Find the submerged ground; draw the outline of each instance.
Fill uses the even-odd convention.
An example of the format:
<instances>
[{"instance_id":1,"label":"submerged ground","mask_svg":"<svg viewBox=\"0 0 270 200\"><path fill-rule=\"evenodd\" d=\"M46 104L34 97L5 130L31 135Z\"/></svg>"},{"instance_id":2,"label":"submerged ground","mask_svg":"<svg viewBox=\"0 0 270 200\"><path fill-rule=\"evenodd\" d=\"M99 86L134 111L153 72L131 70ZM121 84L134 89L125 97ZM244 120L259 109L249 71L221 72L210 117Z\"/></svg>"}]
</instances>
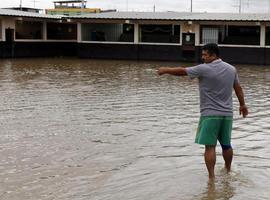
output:
<instances>
[{"instance_id":1,"label":"submerged ground","mask_svg":"<svg viewBox=\"0 0 270 200\"><path fill-rule=\"evenodd\" d=\"M246 94L246 100L251 112L247 119L242 119L238 114L236 97L233 136L233 143L235 154L232 174L224 173L220 147L219 149L216 169L217 177L215 183L209 184L203 158L203 147L193 144L199 116L199 104L197 82L184 78L168 76L157 77L156 70L161 66L178 66L182 63L121 61L66 59L26 59L0 60L0 126L0 199L24 200L51 199L64 200L68 199L77 200L132 200L207 199L251 199L262 200L269 199L270 157L270 66L237 66L243 88Z\"/></svg>"}]
</instances>

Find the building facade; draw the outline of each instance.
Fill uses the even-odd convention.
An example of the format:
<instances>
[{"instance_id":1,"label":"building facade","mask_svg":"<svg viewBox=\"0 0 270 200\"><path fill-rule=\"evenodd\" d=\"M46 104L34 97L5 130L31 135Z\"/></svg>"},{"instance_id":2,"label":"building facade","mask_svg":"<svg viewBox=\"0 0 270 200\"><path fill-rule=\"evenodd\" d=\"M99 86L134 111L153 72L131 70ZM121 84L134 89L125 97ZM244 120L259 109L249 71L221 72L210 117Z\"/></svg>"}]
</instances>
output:
<instances>
[{"instance_id":1,"label":"building facade","mask_svg":"<svg viewBox=\"0 0 270 200\"><path fill-rule=\"evenodd\" d=\"M0 9L0 57L19 57L52 56L73 56L84 58L121 59L150 60L182 61L191 62L199 62L201 48L205 43L214 42L219 45L221 52L221 56L225 61L235 63L257 64L266 65L270 64L270 15L266 14L243 14L191 13L163 12L165 13L137 12L113 12L74 16L57 16L29 13L18 11L11 11Z\"/></svg>"}]
</instances>

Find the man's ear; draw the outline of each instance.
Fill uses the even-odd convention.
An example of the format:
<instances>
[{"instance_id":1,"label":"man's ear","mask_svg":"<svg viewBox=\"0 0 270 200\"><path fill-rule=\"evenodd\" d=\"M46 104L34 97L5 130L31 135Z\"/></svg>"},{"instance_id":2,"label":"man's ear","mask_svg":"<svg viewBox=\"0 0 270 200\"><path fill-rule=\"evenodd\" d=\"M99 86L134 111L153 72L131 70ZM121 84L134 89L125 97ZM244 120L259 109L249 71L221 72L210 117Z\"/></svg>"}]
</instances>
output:
<instances>
[{"instance_id":1,"label":"man's ear","mask_svg":"<svg viewBox=\"0 0 270 200\"><path fill-rule=\"evenodd\" d=\"M216 58L217 58L217 56L214 52L211 56L210 54L211 57Z\"/></svg>"}]
</instances>

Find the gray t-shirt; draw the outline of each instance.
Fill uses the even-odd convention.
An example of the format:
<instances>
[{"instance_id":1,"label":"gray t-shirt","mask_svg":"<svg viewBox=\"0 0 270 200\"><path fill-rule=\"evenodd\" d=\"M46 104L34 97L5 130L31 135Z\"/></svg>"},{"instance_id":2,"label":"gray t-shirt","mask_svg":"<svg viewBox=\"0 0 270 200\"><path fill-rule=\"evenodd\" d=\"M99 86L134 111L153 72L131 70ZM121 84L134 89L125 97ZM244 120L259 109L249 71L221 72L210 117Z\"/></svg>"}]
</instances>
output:
<instances>
[{"instance_id":1,"label":"gray t-shirt","mask_svg":"<svg viewBox=\"0 0 270 200\"><path fill-rule=\"evenodd\" d=\"M239 82L239 81L236 69L231 65L225 62L219 59L209 63L202 64L192 67L186 68L187 73L190 78L199 78L200 104L201 116L232 116L233 112L232 93L234 84Z\"/></svg>"}]
</instances>

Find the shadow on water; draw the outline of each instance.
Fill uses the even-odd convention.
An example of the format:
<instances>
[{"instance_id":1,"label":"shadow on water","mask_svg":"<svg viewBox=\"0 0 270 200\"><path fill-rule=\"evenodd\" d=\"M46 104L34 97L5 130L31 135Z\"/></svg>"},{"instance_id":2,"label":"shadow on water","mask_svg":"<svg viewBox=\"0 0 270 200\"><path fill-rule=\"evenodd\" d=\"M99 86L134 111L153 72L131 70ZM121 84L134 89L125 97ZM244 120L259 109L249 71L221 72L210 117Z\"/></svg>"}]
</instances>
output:
<instances>
[{"instance_id":1,"label":"shadow on water","mask_svg":"<svg viewBox=\"0 0 270 200\"><path fill-rule=\"evenodd\" d=\"M243 187L247 188L255 186L254 185L251 180L250 180L246 177L243 176L240 171L232 171L229 173L226 172L226 169L221 169L214 180L208 180L208 181L204 190L201 194L197 195L195 199L198 200L221 200L238 199L237 197L239 188Z\"/></svg>"}]
</instances>

